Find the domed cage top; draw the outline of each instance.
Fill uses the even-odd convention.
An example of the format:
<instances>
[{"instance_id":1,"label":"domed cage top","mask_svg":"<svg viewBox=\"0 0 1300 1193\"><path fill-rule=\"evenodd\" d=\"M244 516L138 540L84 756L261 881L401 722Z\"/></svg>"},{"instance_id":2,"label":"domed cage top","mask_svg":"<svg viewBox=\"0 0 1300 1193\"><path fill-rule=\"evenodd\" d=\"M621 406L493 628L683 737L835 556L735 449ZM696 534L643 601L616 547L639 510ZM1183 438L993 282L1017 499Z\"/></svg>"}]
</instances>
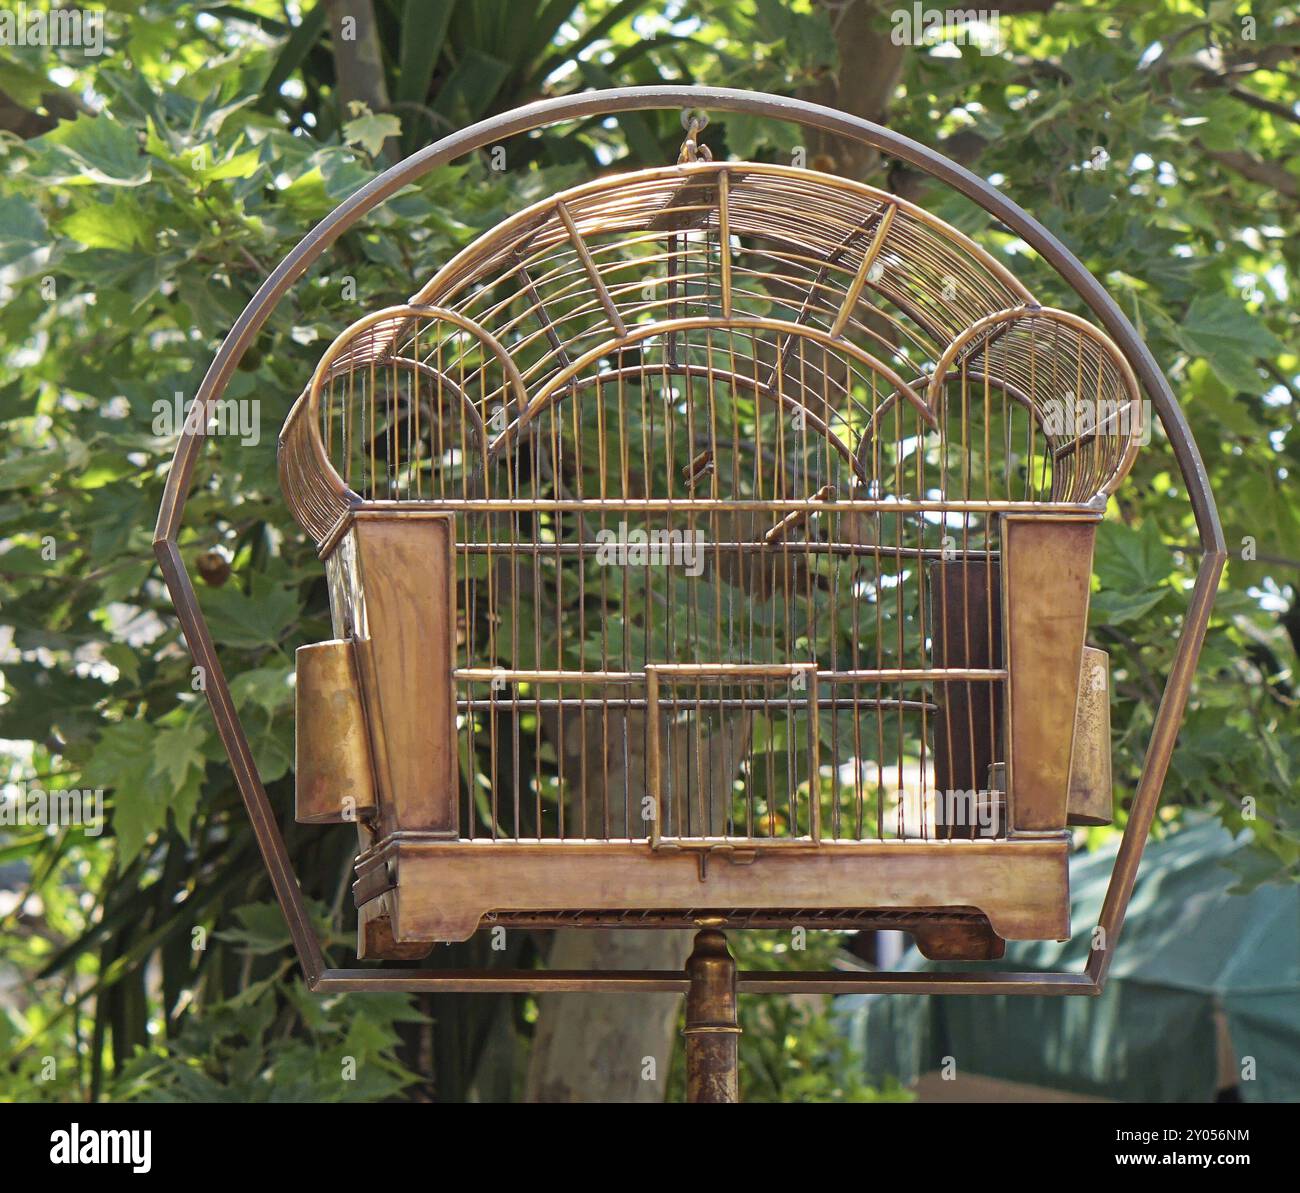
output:
<instances>
[{"instance_id":1,"label":"domed cage top","mask_svg":"<svg viewBox=\"0 0 1300 1193\"><path fill-rule=\"evenodd\" d=\"M1000 957L1005 940L1067 937L1069 826L1111 820L1107 656L1085 644L1095 529L1144 438L1143 386L1176 446L1207 551L1107 906L1116 935L1222 564L1221 536L1195 450L1164 382L1127 322L1073 258L993 189L901 137L826 109L725 90L655 88L552 100L449 138L377 179L299 246L234 331L197 400L210 401L274 299L339 230L412 176L494 137L579 113L690 102L795 119L850 134L917 162L980 201L1063 272L1103 325L1046 305L970 238L900 197L813 170L700 156L693 132L678 164L603 177L537 203L478 238L403 303L366 314L331 343L287 419L280 441L281 482L294 515L317 543L329 581L334 640L299 649L296 814L307 823L356 822L360 956L414 958L491 923L687 927L697 923L901 927L933 958ZM980 988L1096 990L1113 940L1076 976L980 975ZM164 502L159 548L184 614L185 593ZM329 973L296 932L311 978L345 985L381 979ZM275 876L283 854L271 826L258 828ZM250 772L254 824L269 812ZM394 970L389 985L438 980ZM293 925L297 890L280 891Z\"/></svg>"}]
</instances>

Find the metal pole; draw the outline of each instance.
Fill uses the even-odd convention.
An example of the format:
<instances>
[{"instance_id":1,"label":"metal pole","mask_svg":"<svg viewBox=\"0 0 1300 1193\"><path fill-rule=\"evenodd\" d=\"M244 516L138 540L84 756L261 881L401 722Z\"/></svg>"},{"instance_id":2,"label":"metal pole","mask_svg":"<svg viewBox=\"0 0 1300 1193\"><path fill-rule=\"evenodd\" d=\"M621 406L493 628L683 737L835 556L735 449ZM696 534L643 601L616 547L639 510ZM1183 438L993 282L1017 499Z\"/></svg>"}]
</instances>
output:
<instances>
[{"instance_id":1,"label":"metal pole","mask_svg":"<svg viewBox=\"0 0 1300 1193\"><path fill-rule=\"evenodd\" d=\"M741 1030L737 1017L736 964L729 951L725 934L716 928L704 928L696 934L693 951L686 962L686 974L689 980L684 1031L686 1038L687 1096L688 1103L738 1103L738 1043Z\"/></svg>"}]
</instances>

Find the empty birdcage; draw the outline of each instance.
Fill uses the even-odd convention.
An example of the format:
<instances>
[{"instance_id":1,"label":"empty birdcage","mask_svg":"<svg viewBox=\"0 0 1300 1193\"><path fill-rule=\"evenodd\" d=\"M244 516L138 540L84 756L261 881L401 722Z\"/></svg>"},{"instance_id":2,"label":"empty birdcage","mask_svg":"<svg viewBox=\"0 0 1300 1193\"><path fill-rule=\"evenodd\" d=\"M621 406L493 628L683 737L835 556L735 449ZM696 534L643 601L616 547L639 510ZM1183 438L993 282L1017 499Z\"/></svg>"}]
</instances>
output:
<instances>
[{"instance_id":1,"label":"empty birdcage","mask_svg":"<svg viewBox=\"0 0 1300 1193\"><path fill-rule=\"evenodd\" d=\"M281 433L280 472L291 509L317 542L328 576L334 639L298 652L297 813L304 822L355 821L362 840L355 885L362 955L412 957L491 923L687 926L705 915L727 923L903 927L933 956L996 957L1004 940L1068 936L1067 827L1110 820L1107 656L1084 645L1094 536L1105 505L1133 462L1141 434L1138 384L1124 355L1085 318L1046 306L972 239L900 197L810 169L704 159L691 139L680 164L599 178L533 205L476 240L403 303L361 317L327 349Z\"/></svg>"}]
</instances>

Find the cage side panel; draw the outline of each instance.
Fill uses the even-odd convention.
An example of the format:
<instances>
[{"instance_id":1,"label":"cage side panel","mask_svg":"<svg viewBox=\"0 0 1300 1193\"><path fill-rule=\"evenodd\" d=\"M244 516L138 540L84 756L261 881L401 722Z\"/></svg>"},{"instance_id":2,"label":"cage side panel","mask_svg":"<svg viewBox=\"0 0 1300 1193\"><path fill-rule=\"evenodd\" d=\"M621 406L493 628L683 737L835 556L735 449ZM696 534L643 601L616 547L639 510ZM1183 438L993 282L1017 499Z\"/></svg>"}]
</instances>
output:
<instances>
[{"instance_id":1,"label":"cage side panel","mask_svg":"<svg viewBox=\"0 0 1300 1193\"><path fill-rule=\"evenodd\" d=\"M1009 809L1012 831L1051 831L1065 828L1072 742L1086 624L1096 522L1029 515L1003 517L1003 602L1009 675L1008 686L1010 764L1008 768Z\"/></svg>"},{"instance_id":2,"label":"cage side panel","mask_svg":"<svg viewBox=\"0 0 1300 1193\"><path fill-rule=\"evenodd\" d=\"M742 665L713 664L647 665L648 726L651 731L647 788L653 804L652 839L724 838L735 842L764 843L821 840L820 743L818 739L818 692L816 663Z\"/></svg>"},{"instance_id":3,"label":"cage side panel","mask_svg":"<svg viewBox=\"0 0 1300 1193\"><path fill-rule=\"evenodd\" d=\"M458 831L457 802L458 791L453 672L455 661L455 599L453 589L453 516L444 514L378 516L364 513L357 517L355 529L364 620L357 628L359 669L379 780L381 831L418 830L455 837Z\"/></svg>"},{"instance_id":4,"label":"cage side panel","mask_svg":"<svg viewBox=\"0 0 1300 1193\"><path fill-rule=\"evenodd\" d=\"M393 910L393 935L398 942L466 940L491 912L782 907L913 909L974 908L987 916L994 932L1005 939L1063 939L1069 935L1068 841L925 842L836 844L752 854L715 855L703 869L696 851L650 852L643 843L401 843L385 855L397 886L388 893Z\"/></svg>"},{"instance_id":5,"label":"cage side panel","mask_svg":"<svg viewBox=\"0 0 1300 1193\"><path fill-rule=\"evenodd\" d=\"M1111 823L1113 817L1110 739L1109 674L1109 657L1108 652L1085 646L1081 669L1068 802L1068 822L1072 825L1103 825Z\"/></svg>"}]
</instances>

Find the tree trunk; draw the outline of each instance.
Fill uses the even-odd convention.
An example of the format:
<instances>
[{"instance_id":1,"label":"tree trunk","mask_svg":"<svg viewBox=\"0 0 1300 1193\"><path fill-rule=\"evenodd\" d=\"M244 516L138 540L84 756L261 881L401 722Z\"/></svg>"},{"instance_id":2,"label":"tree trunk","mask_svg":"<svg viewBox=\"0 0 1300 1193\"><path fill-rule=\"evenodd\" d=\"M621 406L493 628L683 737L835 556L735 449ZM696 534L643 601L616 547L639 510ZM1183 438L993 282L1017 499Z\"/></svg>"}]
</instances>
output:
<instances>
[{"instance_id":1,"label":"tree trunk","mask_svg":"<svg viewBox=\"0 0 1300 1193\"><path fill-rule=\"evenodd\" d=\"M681 1003L680 996L657 994L562 994L542 995L526 1084L526 1102L662 1102ZM636 712L624 716L593 711L565 715L562 735L558 716L548 717L547 729L569 782L586 790L569 801L570 812L577 824L586 805L585 834L605 836L604 792L627 793L628 818L621 798L610 801L609 836L642 836L646 830L638 815L646 788L644 760L644 714ZM573 929L556 932L547 964L555 969L602 969L681 970L690 948L690 934L671 930ZM722 832L725 819L723 793L728 791L747 745L752 719L746 712L730 721L724 730L703 740L701 754L709 763L704 776L693 776L692 790L714 811L709 832ZM674 790L686 784L687 730L675 727L671 750Z\"/></svg>"},{"instance_id":2,"label":"tree trunk","mask_svg":"<svg viewBox=\"0 0 1300 1193\"><path fill-rule=\"evenodd\" d=\"M356 115L350 108L353 103L364 104L373 114L387 111L390 106L383 64L381 45L371 0L327 0L336 77L336 97L340 126ZM396 143L396 138L387 138L380 156L384 156Z\"/></svg>"},{"instance_id":3,"label":"tree trunk","mask_svg":"<svg viewBox=\"0 0 1300 1193\"><path fill-rule=\"evenodd\" d=\"M673 994L555 993L540 996L538 1026L532 1047L524 1099L529 1102L655 1103L664 1101L681 997ZM557 933L550 958L552 968L681 970L690 946L689 932L650 930L595 930L573 929Z\"/></svg>"},{"instance_id":4,"label":"tree trunk","mask_svg":"<svg viewBox=\"0 0 1300 1193\"><path fill-rule=\"evenodd\" d=\"M828 11L840 62L835 73L826 75L801 90L801 97L877 122L884 122L892 96L900 79L908 46L893 43L891 25L877 0L850 0L846 3L817 0ZM832 134L816 132L810 134L809 166L863 181L880 156L875 149Z\"/></svg>"}]
</instances>

